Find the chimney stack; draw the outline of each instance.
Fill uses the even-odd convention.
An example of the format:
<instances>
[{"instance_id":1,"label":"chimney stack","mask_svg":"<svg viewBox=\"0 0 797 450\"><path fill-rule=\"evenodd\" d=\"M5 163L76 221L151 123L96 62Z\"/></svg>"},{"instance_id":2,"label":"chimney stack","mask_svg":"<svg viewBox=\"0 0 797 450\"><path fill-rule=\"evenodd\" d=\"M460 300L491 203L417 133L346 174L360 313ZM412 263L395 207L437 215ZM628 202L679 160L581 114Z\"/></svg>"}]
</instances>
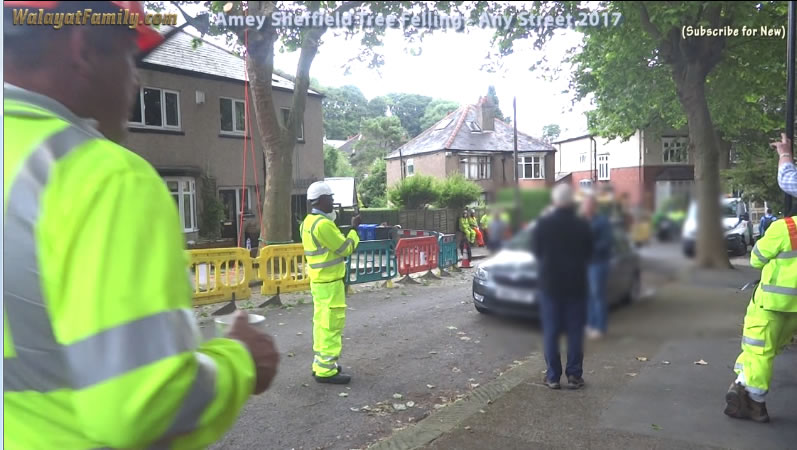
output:
<instances>
[{"instance_id":1,"label":"chimney stack","mask_svg":"<svg viewBox=\"0 0 797 450\"><path fill-rule=\"evenodd\" d=\"M488 97L480 97L477 107L477 122L482 131L495 131L495 119L494 106Z\"/></svg>"}]
</instances>

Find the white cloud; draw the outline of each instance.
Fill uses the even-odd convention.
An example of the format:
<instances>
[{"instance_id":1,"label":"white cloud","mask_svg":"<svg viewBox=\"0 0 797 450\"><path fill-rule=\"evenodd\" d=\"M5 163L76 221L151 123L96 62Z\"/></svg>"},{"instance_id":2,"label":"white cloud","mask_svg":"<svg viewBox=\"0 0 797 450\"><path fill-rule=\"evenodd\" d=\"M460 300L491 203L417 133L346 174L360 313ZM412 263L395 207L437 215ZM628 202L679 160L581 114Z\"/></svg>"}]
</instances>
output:
<instances>
[{"instance_id":1,"label":"white cloud","mask_svg":"<svg viewBox=\"0 0 797 450\"><path fill-rule=\"evenodd\" d=\"M531 40L515 42L515 53L500 60L500 73L491 73L481 70L486 55L491 51L490 40L493 29L470 28L465 32L437 32L425 38L418 56L410 55L401 30L387 30L381 50L386 64L377 72L359 64L353 66L348 75L344 73L343 65L360 52L360 40L357 35L347 40L342 36L335 36L334 29L327 32L311 69L311 76L326 86L341 86L347 84L356 86L369 98L394 92L414 93L464 103L474 103L481 95L485 95L489 84L495 86L503 114L512 116L512 97L517 96L518 129L532 135L539 135L543 126L552 123L560 124L564 135L584 132L586 123L583 113L589 105L585 102L572 107L570 94L561 93L568 88L569 74L565 71L555 81L544 81L528 68L544 55L552 66L560 65L566 50L580 42L580 35L571 31L562 32L545 46L544 50L535 50ZM299 56L298 52L276 54L275 66L289 73L294 73ZM211 38L223 46L223 41Z\"/></svg>"}]
</instances>

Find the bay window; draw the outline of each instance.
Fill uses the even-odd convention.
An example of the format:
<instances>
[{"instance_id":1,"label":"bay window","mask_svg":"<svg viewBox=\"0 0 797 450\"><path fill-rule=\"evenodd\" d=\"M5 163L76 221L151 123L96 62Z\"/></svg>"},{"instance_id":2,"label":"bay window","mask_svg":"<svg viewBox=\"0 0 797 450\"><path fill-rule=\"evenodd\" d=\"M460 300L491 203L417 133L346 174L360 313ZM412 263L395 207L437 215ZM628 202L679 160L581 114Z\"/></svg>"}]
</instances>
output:
<instances>
[{"instance_id":1,"label":"bay window","mask_svg":"<svg viewBox=\"0 0 797 450\"><path fill-rule=\"evenodd\" d=\"M460 171L465 178L472 180L480 180L489 179L492 177L491 170L491 157L487 156L486 157L478 156L469 156L460 158Z\"/></svg>"},{"instance_id":2,"label":"bay window","mask_svg":"<svg viewBox=\"0 0 797 450\"><path fill-rule=\"evenodd\" d=\"M198 231L196 213L196 196L195 179L188 177L165 177L164 179L175 202L178 209L181 224L184 232L191 232Z\"/></svg>"}]
</instances>

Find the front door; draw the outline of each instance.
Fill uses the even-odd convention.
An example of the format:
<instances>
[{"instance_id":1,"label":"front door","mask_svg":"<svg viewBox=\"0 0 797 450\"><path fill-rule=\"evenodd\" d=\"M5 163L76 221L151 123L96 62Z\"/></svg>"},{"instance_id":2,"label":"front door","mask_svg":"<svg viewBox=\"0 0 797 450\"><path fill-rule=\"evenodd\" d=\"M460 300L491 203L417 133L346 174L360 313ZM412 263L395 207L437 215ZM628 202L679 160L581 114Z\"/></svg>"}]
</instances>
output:
<instances>
[{"instance_id":1,"label":"front door","mask_svg":"<svg viewBox=\"0 0 797 450\"><path fill-rule=\"evenodd\" d=\"M237 239L238 226L237 223L237 206L236 189L223 189L219 191L219 196L224 208L224 217L222 225L222 238L228 238Z\"/></svg>"}]
</instances>

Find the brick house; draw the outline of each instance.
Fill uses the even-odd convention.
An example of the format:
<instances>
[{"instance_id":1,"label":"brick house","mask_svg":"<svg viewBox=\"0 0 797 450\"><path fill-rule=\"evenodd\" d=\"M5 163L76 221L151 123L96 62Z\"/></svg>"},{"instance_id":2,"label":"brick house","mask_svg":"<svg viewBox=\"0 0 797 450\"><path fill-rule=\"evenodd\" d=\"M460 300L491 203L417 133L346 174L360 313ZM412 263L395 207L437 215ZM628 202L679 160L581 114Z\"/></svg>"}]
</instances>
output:
<instances>
[{"instance_id":1,"label":"brick house","mask_svg":"<svg viewBox=\"0 0 797 450\"><path fill-rule=\"evenodd\" d=\"M257 173L262 203L267 173L258 130L247 130L244 121L244 61L238 56L209 42L204 42L196 48L192 48L193 37L180 31L146 58L138 67L140 90L130 121L126 147L139 154L154 166L166 182L177 204L186 239L190 241L198 239L203 208L203 183L208 183L225 206L226 237L237 237L237 224L242 205L244 218L258 230L255 179ZM309 90L304 121L298 132L294 154L292 200L294 217L303 217L306 212L306 188L314 181L324 179L321 94ZM274 74L272 87L275 103L282 113L278 120L283 120L291 109L293 82ZM246 186L242 186L244 135L254 140L255 156L248 155ZM254 105L250 103L250 115L254 115Z\"/></svg>"},{"instance_id":2,"label":"brick house","mask_svg":"<svg viewBox=\"0 0 797 450\"><path fill-rule=\"evenodd\" d=\"M688 132L672 130L659 134L644 130L637 130L628 140L615 139L611 141L591 135L582 135L553 142L558 149L555 166L557 182L569 182L575 187L606 183L610 184L618 195L626 193L633 204L642 205L648 208L656 208L670 196L685 193L690 193L694 183L694 155L689 150Z\"/></svg>"},{"instance_id":3,"label":"brick house","mask_svg":"<svg viewBox=\"0 0 797 450\"><path fill-rule=\"evenodd\" d=\"M419 174L427 175L442 179L454 173L460 173L482 187L482 198L486 201L494 201L497 190L514 185L513 126L495 118L493 106L484 97L475 105L463 105L440 121L386 156L387 185L392 186L403 178ZM557 151L552 145L518 131L519 183L522 188L548 187L554 183L554 157Z\"/></svg>"}]
</instances>

